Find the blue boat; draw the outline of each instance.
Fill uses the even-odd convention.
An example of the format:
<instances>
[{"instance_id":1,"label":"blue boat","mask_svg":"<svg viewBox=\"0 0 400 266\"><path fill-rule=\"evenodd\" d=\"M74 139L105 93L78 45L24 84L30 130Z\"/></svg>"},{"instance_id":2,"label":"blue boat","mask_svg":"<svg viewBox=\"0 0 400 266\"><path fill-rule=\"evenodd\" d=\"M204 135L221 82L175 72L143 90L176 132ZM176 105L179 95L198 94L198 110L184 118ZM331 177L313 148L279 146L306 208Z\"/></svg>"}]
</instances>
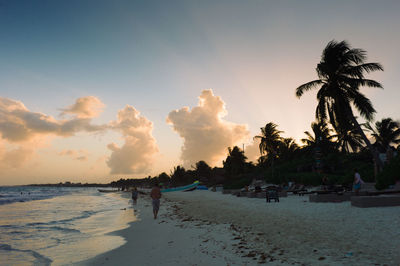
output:
<instances>
[{"instance_id":1,"label":"blue boat","mask_svg":"<svg viewBox=\"0 0 400 266\"><path fill-rule=\"evenodd\" d=\"M166 192L183 191L188 191L196 189L196 188L200 183L199 181L195 181L195 182L189 185L179 187L171 188L162 189L161 191L162 193Z\"/></svg>"}]
</instances>

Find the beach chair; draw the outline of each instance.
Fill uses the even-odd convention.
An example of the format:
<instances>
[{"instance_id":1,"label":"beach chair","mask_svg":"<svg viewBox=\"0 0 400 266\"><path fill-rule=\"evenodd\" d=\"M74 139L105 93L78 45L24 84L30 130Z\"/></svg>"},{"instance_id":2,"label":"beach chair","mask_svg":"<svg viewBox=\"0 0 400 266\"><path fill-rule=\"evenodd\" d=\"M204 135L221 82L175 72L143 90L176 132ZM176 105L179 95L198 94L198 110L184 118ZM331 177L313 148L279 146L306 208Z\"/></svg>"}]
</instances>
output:
<instances>
[{"instance_id":1,"label":"beach chair","mask_svg":"<svg viewBox=\"0 0 400 266\"><path fill-rule=\"evenodd\" d=\"M306 189L304 185L300 185L300 186L296 188L293 192L293 194L298 194L296 195L302 196L306 194L308 194L308 190Z\"/></svg>"},{"instance_id":2,"label":"beach chair","mask_svg":"<svg viewBox=\"0 0 400 266\"><path fill-rule=\"evenodd\" d=\"M275 202L279 202L279 199L278 188L274 186L270 186L266 188L266 202L271 202L271 200L275 200Z\"/></svg>"},{"instance_id":3,"label":"beach chair","mask_svg":"<svg viewBox=\"0 0 400 266\"><path fill-rule=\"evenodd\" d=\"M342 195L347 191L351 191L351 187L349 188L348 186L340 185L331 185L321 190L316 190L312 191L314 195L315 194L319 194L317 195L326 194L335 194ZM309 192L308 194L310 194Z\"/></svg>"}]
</instances>

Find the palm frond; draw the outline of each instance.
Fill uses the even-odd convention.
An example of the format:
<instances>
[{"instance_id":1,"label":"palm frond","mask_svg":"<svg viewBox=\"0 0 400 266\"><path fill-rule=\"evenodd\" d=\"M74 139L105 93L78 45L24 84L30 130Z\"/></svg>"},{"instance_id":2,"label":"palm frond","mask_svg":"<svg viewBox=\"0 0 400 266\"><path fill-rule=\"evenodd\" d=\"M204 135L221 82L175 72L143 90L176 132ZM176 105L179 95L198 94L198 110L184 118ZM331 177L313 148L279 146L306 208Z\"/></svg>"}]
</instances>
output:
<instances>
[{"instance_id":1,"label":"palm frond","mask_svg":"<svg viewBox=\"0 0 400 266\"><path fill-rule=\"evenodd\" d=\"M345 57L348 60L353 63L358 65L359 64L363 63L366 59L366 51L362 49L356 48L350 49L350 46L348 46L349 50L346 52Z\"/></svg>"},{"instance_id":2,"label":"palm frond","mask_svg":"<svg viewBox=\"0 0 400 266\"><path fill-rule=\"evenodd\" d=\"M383 71L383 67L381 64L377 63L363 63L365 64L357 65L346 65L341 69L340 73L347 76L347 77L363 79L364 77L364 72L369 73L376 71Z\"/></svg>"},{"instance_id":3,"label":"palm frond","mask_svg":"<svg viewBox=\"0 0 400 266\"><path fill-rule=\"evenodd\" d=\"M370 122L366 122L368 123L364 123L359 126L362 126L363 127L368 131L372 133L375 133L375 131Z\"/></svg>"},{"instance_id":4,"label":"palm frond","mask_svg":"<svg viewBox=\"0 0 400 266\"><path fill-rule=\"evenodd\" d=\"M384 71L384 70L383 66L379 63L363 63L365 64L358 65L353 68L356 68L361 69L361 70L366 72L369 73L376 71Z\"/></svg>"},{"instance_id":5,"label":"palm frond","mask_svg":"<svg viewBox=\"0 0 400 266\"><path fill-rule=\"evenodd\" d=\"M299 99L302 96L305 91L308 91L319 85L323 84L323 81L321 80L313 80L313 81L306 83L302 85L297 88L296 89L296 95Z\"/></svg>"},{"instance_id":6,"label":"palm frond","mask_svg":"<svg viewBox=\"0 0 400 266\"><path fill-rule=\"evenodd\" d=\"M381 84L378 82L373 80L356 78L350 78L342 76L343 77L340 77L342 82L346 82L348 84L353 88L357 88L364 86L378 88L383 88L382 84Z\"/></svg>"},{"instance_id":7,"label":"palm frond","mask_svg":"<svg viewBox=\"0 0 400 266\"><path fill-rule=\"evenodd\" d=\"M372 105L371 101L361 93L359 93L355 95L354 94L353 103L355 107L362 117L364 117L367 121L371 121L372 120L375 113L376 112Z\"/></svg>"}]
</instances>

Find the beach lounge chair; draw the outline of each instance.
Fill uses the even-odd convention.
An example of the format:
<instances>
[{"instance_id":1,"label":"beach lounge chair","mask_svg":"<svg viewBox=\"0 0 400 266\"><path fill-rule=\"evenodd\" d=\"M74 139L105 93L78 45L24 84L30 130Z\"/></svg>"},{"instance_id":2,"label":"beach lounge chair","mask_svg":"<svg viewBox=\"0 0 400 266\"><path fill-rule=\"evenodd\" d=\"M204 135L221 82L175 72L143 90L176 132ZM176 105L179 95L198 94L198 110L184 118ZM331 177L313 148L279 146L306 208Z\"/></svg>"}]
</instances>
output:
<instances>
[{"instance_id":1,"label":"beach lounge chair","mask_svg":"<svg viewBox=\"0 0 400 266\"><path fill-rule=\"evenodd\" d=\"M274 186L270 186L266 188L266 202L271 202L271 200L275 200L275 202L279 202L279 199L278 188Z\"/></svg>"},{"instance_id":2,"label":"beach lounge chair","mask_svg":"<svg viewBox=\"0 0 400 266\"><path fill-rule=\"evenodd\" d=\"M363 196L351 197L351 205L357 207L363 208L374 207L385 207L400 206L400 194L386 194L388 195L382 194L384 195L367 196Z\"/></svg>"},{"instance_id":3,"label":"beach lounge chair","mask_svg":"<svg viewBox=\"0 0 400 266\"><path fill-rule=\"evenodd\" d=\"M326 194L339 194L339 195L343 194L348 190L349 190L347 186L337 185L333 186L333 185L328 188L330 189L315 190L311 192L313 193L305 193L308 194L319 194L317 195Z\"/></svg>"},{"instance_id":4,"label":"beach lounge chair","mask_svg":"<svg viewBox=\"0 0 400 266\"><path fill-rule=\"evenodd\" d=\"M362 186L361 192L364 192L366 196L371 196L396 194L400 194L400 182L398 182L392 186L391 187L386 189L380 190L375 189L375 185L374 183L368 184L370 183L366 183L363 185L367 184L368 186L364 191Z\"/></svg>"},{"instance_id":5,"label":"beach lounge chair","mask_svg":"<svg viewBox=\"0 0 400 266\"><path fill-rule=\"evenodd\" d=\"M309 194L307 189L306 189L304 185L301 185L297 187L293 192L293 194L298 194L296 195L303 196L305 194Z\"/></svg>"}]
</instances>

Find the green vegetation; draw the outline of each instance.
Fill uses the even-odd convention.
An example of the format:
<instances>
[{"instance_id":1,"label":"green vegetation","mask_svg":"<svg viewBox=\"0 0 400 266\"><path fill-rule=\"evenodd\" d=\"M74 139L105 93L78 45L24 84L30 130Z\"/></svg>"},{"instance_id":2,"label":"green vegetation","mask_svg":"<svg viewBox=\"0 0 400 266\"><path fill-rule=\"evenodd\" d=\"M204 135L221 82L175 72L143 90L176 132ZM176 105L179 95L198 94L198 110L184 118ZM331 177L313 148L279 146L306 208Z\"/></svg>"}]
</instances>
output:
<instances>
[{"instance_id":1,"label":"green vegetation","mask_svg":"<svg viewBox=\"0 0 400 266\"><path fill-rule=\"evenodd\" d=\"M377 181L376 188L379 189L384 189L391 185L394 185L396 181L400 181L400 156L397 156L389 163L377 177Z\"/></svg>"}]
</instances>

